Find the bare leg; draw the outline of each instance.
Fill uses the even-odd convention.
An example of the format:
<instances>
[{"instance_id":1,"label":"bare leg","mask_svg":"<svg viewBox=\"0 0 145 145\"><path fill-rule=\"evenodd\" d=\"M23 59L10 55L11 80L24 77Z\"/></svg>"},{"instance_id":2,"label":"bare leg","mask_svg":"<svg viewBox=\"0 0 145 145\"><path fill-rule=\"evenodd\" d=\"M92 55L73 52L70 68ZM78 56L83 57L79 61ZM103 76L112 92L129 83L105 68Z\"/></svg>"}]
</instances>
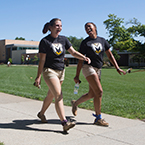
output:
<instances>
[{"instance_id":1,"label":"bare leg","mask_svg":"<svg viewBox=\"0 0 145 145\"><path fill-rule=\"evenodd\" d=\"M65 132L69 130L69 129L74 127L75 125L75 123L73 122L69 122L66 120L64 108L63 101L63 97L61 89L61 84L62 86L63 81L61 81L56 77L46 80L45 81L48 86L50 90L49 89L48 94L45 100L42 108L42 112L45 112L46 110L49 106L52 101L54 95L55 99L55 108L58 115L61 121L62 126L63 124L63 129ZM37 116L41 119L42 122L42 119L46 120L44 115L40 116L42 115L38 116L40 115ZM45 122L44 120L43 122Z\"/></svg>"},{"instance_id":2,"label":"bare leg","mask_svg":"<svg viewBox=\"0 0 145 145\"><path fill-rule=\"evenodd\" d=\"M76 101L72 101L72 111L75 116L76 116L77 112L77 105L78 105L83 102L89 100L90 98L94 98L94 103L95 115L94 115L96 118L94 122L95 125L108 126L110 125L106 122L104 121L106 120L102 119L101 114L101 103L103 91L102 88L99 78L97 74L92 74L94 75L89 76L86 78L89 84L89 92L86 94L85 94L82 96Z\"/></svg>"},{"instance_id":3,"label":"bare leg","mask_svg":"<svg viewBox=\"0 0 145 145\"><path fill-rule=\"evenodd\" d=\"M89 84L89 92L83 95L77 100L76 101L74 100L71 101L72 107L72 112L75 117L77 114L77 106L82 103L94 97L95 95L91 87L90 86Z\"/></svg>"},{"instance_id":4,"label":"bare leg","mask_svg":"<svg viewBox=\"0 0 145 145\"><path fill-rule=\"evenodd\" d=\"M55 105L56 111L61 121L66 120L64 109L63 102L63 98L61 90L61 86L62 82L61 83L57 77L55 77L48 80L45 80L54 97L55 97Z\"/></svg>"},{"instance_id":5,"label":"bare leg","mask_svg":"<svg viewBox=\"0 0 145 145\"><path fill-rule=\"evenodd\" d=\"M54 97L50 90L49 89L46 97L45 99L44 99L42 107L40 113L42 115L44 115L45 112L50 105Z\"/></svg>"},{"instance_id":6,"label":"bare leg","mask_svg":"<svg viewBox=\"0 0 145 145\"><path fill-rule=\"evenodd\" d=\"M92 74L94 75L89 76L86 78L89 83L90 86L94 93L94 107L96 115L102 114L101 113L101 103L103 91L99 78L97 74Z\"/></svg>"},{"instance_id":7,"label":"bare leg","mask_svg":"<svg viewBox=\"0 0 145 145\"><path fill-rule=\"evenodd\" d=\"M74 105L77 106L82 103L94 97L95 94L94 93L90 86L89 87L89 92L83 95L77 100L74 102Z\"/></svg>"}]
</instances>

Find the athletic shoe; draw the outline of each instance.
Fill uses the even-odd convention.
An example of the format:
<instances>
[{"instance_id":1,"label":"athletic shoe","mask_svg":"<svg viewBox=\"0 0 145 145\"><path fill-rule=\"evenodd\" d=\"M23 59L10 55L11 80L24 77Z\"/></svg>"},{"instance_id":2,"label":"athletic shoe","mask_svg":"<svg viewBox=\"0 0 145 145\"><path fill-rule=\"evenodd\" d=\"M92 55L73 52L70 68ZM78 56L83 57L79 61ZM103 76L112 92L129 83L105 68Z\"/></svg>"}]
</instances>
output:
<instances>
[{"instance_id":1,"label":"athletic shoe","mask_svg":"<svg viewBox=\"0 0 145 145\"><path fill-rule=\"evenodd\" d=\"M72 100L71 102L72 108L72 112L75 117L77 114L77 106L74 105L75 101L76 100Z\"/></svg>"},{"instance_id":2,"label":"athletic shoe","mask_svg":"<svg viewBox=\"0 0 145 145\"><path fill-rule=\"evenodd\" d=\"M70 129L74 127L75 126L75 122L66 122L66 123L63 127L63 131L66 132Z\"/></svg>"},{"instance_id":3,"label":"athletic shoe","mask_svg":"<svg viewBox=\"0 0 145 145\"><path fill-rule=\"evenodd\" d=\"M94 125L106 126L107 127L109 126L109 122L108 124L104 119L99 119L97 122L96 120L95 118Z\"/></svg>"},{"instance_id":4,"label":"athletic shoe","mask_svg":"<svg viewBox=\"0 0 145 145\"><path fill-rule=\"evenodd\" d=\"M42 123L47 123L48 121L46 119L45 115L41 115L40 112L37 114L38 118L40 118Z\"/></svg>"}]
</instances>

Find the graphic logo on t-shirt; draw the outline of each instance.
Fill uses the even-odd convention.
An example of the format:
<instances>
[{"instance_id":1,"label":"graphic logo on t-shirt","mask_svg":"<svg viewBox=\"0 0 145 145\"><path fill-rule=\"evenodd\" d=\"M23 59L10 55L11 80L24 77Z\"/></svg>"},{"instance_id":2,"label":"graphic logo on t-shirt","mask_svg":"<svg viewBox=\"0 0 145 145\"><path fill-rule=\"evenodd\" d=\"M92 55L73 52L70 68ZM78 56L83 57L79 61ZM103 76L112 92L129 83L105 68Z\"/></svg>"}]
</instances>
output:
<instances>
[{"instance_id":1,"label":"graphic logo on t-shirt","mask_svg":"<svg viewBox=\"0 0 145 145\"><path fill-rule=\"evenodd\" d=\"M99 54L102 50L102 44L100 43L95 43L91 44L91 45L93 49L96 53L97 54Z\"/></svg>"},{"instance_id":2,"label":"graphic logo on t-shirt","mask_svg":"<svg viewBox=\"0 0 145 145\"><path fill-rule=\"evenodd\" d=\"M63 50L62 48L62 44L58 43L53 43L52 46L54 53L58 55L62 54Z\"/></svg>"}]
</instances>

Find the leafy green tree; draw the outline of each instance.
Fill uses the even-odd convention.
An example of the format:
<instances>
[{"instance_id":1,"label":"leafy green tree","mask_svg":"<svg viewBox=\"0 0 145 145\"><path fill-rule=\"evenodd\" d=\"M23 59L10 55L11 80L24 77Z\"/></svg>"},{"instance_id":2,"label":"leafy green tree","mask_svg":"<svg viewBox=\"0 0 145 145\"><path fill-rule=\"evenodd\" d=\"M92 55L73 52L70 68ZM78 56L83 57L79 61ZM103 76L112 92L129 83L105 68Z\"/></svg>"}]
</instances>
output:
<instances>
[{"instance_id":1,"label":"leafy green tree","mask_svg":"<svg viewBox=\"0 0 145 145\"><path fill-rule=\"evenodd\" d=\"M135 18L132 19L125 24L132 24L132 26L127 29L127 30L136 36L136 37L141 36L145 37L145 25L143 25Z\"/></svg>"},{"instance_id":2,"label":"leafy green tree","mask_svg":"<svg viewBox=\"0 0 145 145\"><path fill-rule=\"evenodd\" d=\"M121 27L121 24L125 22L123 20L125 19L117 18L117 16L113 14L109 14L108 17L109 17L106 21L102 22L105 24L106 28L107 29L109 33L109 38L111 39L108 40L111 45L114 46L121 36L119 35L123 34L124 28L125 27Z\"/></svg>"},{"instance_id":3,"label":"leafy green tree","mask_svg":"<svg viewBox=\"0 0 145 145\"><path fill-rule=\"evenodd\" d=\"M145 25L143 25L135 18L134 18L126 23L126 27L128 23L132 25L128 28L125 28L125 26L123 26L124 22L124 20L123 18L119 18L115 15L114 14L110 14L108 15L109 19L107 19L104 23L109 34L110 39L108 40L111 45L113 48L114 49L119 49L119 51L127 50L128 51L132 52L136 52L133 59L137 61L140 66L141 59L144 58L145 58L145 43L141 43L140 41L135 40L135 37L141 36L145 37Z\"/></svg>"},{"instance_id":4,"label":"leafy green tree","mask_svg":"<svg viewBox=\"0 0 145 145\"><path fill-rule=\"evenodd\" d=\"M110 39L108 40L111 45L113 48L114 49L118 49L119 47L120 51L124 50L128 50L132 48L132 46L135 46L134 42L135 42L133 38L132 37L131 33L124 27L126 26L123 26L124 20L123 18L119 18L115 15L114 14L110 14L107 16L110 18L103 22L105 24L107 31L108 29Z\"/></svg>"},{"instance_id":5,"label":"leafy green tree","mask_svg":"<svg viewBox=\"0 0 145 145\"><path fill-rule=\"evenodd\" d=\"M25 59L24 61L24 56L22 54L21 60L24 65L24 63Z\"/></svg>"},{"instance_id":6,"label":"leafy green tree","mask_svg":"<svg viewBox=\"0 0 145 145\"><path fill-rule=\"evenodd\" d=\"M137 41L136 41L132 38L127 39L129 40L122 40L115 43L117 44L114 44L114 48L117 49L119 48L119 51L127 50L128 51L133 51L133 49L135 49L137 45Z\"/></svg>"},{"instance_id":7,"label":"leafy green tree","mask_svg":"<svg viewBox=\"0 0 145 145\"><path fill-rule=\"evenodd\" d=\"M32 60L35 64L38 60L37 53L34 57L34 59Z\"/></svg>"},{"instance_id":8,"label":"leafy green tree","mask_svg":"<svg viewBox=\"0 0 145 145\"><path fill-rule=\"evenodd\" d=\"M70 42L71 42L73 47L74 47L74 49L78 51L78 50L83 39L83 38L78 39L78 38L71 36L68 37L68 38Z\"/></svg>"},{"instance_id":9,"label":"leafy green tree","mask_svg":"<svg viewBox=\"0 0 145 145\"><path fill-rule=\"evenodd\" d=\"M15 40L25 40L25 38L21 37L16 37Z\"/></svg>"},{"instance_id":10,"label":"leafy green tree","mask_svg":"<svg viewBox=\"0 0 145 145\"><path fill-rule=\"evenodd\" d=\"M145 25L143 25L135 18L133 18L133 19L127 22L127 24L131 24L133 25L129 27L128 30L133 35L136 37L140 37L141 36L145 37ZM144 59L145 59L145 43L141 43L140 41L136 41L136 47L135 47L131 50L134 52L138 52L140 53L136 53L133 58L135 62L136 61L138 62L138 66L140 66L141 60Z\"/></svg>"},{"instance_id":11,"label":"leafy green tree","mask_svg":"<svg viewBox=\"0 0 145 145\"><path fill-rule=\"evenodd\" d=\"M120 54L119 56L115 50L112 50L112 53L116 60L117 62L120 58Z\"/></svg>"},{"instance_id":12,"label":"leafy green tree","mask_svg":"<svg viewBox=\"0 0 145 145\"><path fill-rule=\"evenodd\" d=\"M9 58L8 60L12 65L12 58Z\"/></svg>"}]
</instances>

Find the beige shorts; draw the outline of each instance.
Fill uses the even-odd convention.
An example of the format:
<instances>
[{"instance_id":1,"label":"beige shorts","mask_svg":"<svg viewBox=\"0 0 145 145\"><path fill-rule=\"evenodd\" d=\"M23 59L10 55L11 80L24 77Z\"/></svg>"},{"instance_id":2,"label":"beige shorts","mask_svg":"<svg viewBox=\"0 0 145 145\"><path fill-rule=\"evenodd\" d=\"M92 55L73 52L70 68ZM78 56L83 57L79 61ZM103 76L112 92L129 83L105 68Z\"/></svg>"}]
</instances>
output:
<instances>
[{"instance_id":1,"label":"beige shorts","mask_svg":"<svg viewBox=\"0 0 145 145\"><path fill-rule=\"evenodd\" d=\"M99 69L90 65L84 64L82 68L82 72L85 78L89 76L94 74L98 74L99 79L101 80L101 69Z\"/></svg>"},{"instance_id":2,"label":"beige shorts","mask_svg":"<svg viewBox=\"0 0 145 145\"><path fill-rule=\"evenodd\" d=\"M43 74L44 80L46 80L56 77L58 77L60 81L63 81L65 76L65 69L63 70L54 70L50 68L44 68L43 70Z\"/></svg>"}]
</instances>

